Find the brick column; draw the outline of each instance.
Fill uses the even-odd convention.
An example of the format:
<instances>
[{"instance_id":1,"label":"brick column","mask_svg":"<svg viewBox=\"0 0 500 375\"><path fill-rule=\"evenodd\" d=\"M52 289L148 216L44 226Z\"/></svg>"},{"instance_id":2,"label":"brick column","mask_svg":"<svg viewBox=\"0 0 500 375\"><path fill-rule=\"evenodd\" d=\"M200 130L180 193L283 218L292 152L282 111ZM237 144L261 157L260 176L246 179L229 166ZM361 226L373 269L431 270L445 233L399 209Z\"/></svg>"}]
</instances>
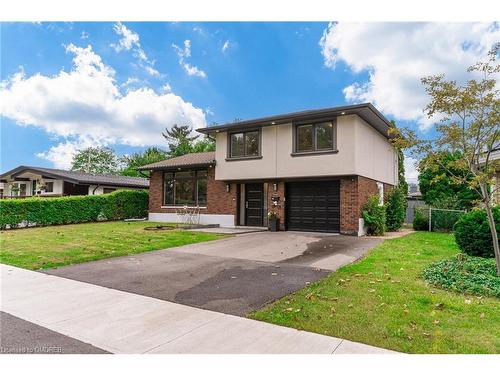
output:
<instances>
[{"instance_id":1,"label":"brick column","mask_svg":"<svg viewBox=\"0 0 500 375\"><path fill-rule=\"evenodd\" d=\"M280 219L280 230L285 230L285 219L286 221L285 212L285 181L269 181L268 184L267 199L267 203L268 211L273 211L277 212ZM278 206L273 206L272 197L279 197L279 201ZM274 186L275 182L277 185L277 189L278 190L274 191ZM267 212L264 212L264 215L267 216Z\"/></svg>"}]
</instances>

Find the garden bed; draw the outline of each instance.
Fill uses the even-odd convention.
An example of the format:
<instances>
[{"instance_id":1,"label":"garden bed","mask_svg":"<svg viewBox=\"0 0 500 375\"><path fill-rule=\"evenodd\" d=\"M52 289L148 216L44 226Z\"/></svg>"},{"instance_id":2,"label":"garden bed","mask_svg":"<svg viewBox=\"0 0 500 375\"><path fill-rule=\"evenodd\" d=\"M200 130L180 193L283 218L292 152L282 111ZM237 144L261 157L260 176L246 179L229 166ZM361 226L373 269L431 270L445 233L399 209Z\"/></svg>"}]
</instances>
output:
<instances>
[{"instance_id":1,"label":"garden bed","mask_svg":"<svg viewBox=\"0 0 500 375\"><path fill-rule=\"evenodd\" d=\"M496 264L494 258L485 258L470 256L460 253L457 256L434 263L424 270L423 275L424 279L431 285L455 292L483 296L488 296L500 298L500 278L496 272Z\"/></svg>"}]
</instances>

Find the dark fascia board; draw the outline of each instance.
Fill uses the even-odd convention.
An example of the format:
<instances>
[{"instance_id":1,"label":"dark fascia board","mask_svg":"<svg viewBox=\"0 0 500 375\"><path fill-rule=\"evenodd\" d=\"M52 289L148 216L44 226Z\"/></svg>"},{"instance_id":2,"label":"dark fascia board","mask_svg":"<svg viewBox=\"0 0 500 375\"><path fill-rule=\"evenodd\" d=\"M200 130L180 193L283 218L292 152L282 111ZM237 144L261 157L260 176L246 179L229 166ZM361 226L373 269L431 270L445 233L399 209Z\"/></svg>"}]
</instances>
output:
<instances>
[{"instance_id":1,"label":"dark fascia board","mask_svg":"<svg viewBox=\"0 0 500 375\"><path fill-rule=\"evenodd\" d=\"M140 171L142 170L149 171L175 171L180 170L202 168L206 168L215 165L215 161L210 163L187 164L176 166L163 166L152 168L151 168L140 167L136 169Z\"/></svg>"},{"instance_id":2,"label":"dark fascia board","mask_svg":"<svg viewBox=\"0 0 500 375\"><path fill-rule=\"evenodd\" d=\"M310 110L266 117L234 123L229 123L222 125L206 127L207 128L197 129L198 133L209 134L222 131L232 130L245 130L252 127L259 127L288 124L300 121L313 121L320 119L342 115L356 114L364 120L384 136L388 138L387 129L393 125L370 103L342 106L316 110Z\"/></svg>"}]
</instances>

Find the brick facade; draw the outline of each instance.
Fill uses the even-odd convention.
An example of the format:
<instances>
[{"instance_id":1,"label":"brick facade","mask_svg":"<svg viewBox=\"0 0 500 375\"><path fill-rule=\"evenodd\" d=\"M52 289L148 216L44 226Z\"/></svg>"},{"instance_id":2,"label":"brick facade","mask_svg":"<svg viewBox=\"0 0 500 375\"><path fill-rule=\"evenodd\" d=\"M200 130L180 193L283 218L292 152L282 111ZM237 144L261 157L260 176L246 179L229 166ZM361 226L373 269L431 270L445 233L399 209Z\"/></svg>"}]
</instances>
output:
<instances>
[{"instance_id":1,"label":"brick facade","mask_svg":"<svg viewBox=\"0 0 500 375\"><path fill-rule=\"evenodd\" d=\"M222 181L215 181L215 168L211 166L212 167L208 167L207 178L207 207L199 209L202 214L236 214L236 184L230 184L230 191L226 192L226 183ZM163 203L163 171L153 171L150 176L149 201L149 212L154 213L175 213L177 208L173 207L170 208L162 207Z\"/></svg>"},{"instance_id":2,"label":"brick facade","mask_svg":"<svg viewBox=\"0 0 500 375\"><path fill-rule=\"evenodd\" d=\"M267 195L267 205L268 211L272 211L277 212L280 219L280 230L285 230L285 181L270 181L267 186L268 186ZM275 207L273 204L273 197L279 197L279 202ZM277 191L274 190L274 183L277 187ZM265 215L268 213L264 213Z\"/></svg>"},{"instance_id":3,"label":"brick facade","mask_svg":"<svg viewBox=\"0 0 500 375\"><path fill-rule=\"evenodd\" d=\"M362 215L362 207L370 195L378 194L377 181L360 176L350 176L340 178L340 230L342 234L357 235L359 228L359 219ZM226 181L215 181L215 167L208 167L207 197L207 207L201 209L201 214L219 214L234 215L236 225L238 208L237 193L237 183L231 183L229 193L226 189ZM267 187L265 194L267 198L265 205L268 211L276 211L280 218L280 228L284 231L286 221L285 212L285 181L268 180L264 182ZM177 208L162 208L163 192L162 171L153 171L150 176L149 201L149 212L154 213L175 213ZM393 186L384 183L384 194L388 193ZM273 197L279 197L278 206L273 205ZM277 191L274 190L274 184L277 184ZM268 212L264 212L265 217Z\"/></svg>"},{"instance_id":4,"label":"brick facade","mask_svg":"<svg viewBox=\"0 0 500 375\"><path fill-rule=\"evenodd\" d=\"M357 235L359 228L359 220L362 216L362 208L364 204L371 195L378 195L377 181L360 176L354 176L350 177L341 178L340 189L340 198L341 204L340 211L341 219L340 221L342 234ZM389 192L393 185L384 184L384 197Z\"/></svg>"}]
</instances>

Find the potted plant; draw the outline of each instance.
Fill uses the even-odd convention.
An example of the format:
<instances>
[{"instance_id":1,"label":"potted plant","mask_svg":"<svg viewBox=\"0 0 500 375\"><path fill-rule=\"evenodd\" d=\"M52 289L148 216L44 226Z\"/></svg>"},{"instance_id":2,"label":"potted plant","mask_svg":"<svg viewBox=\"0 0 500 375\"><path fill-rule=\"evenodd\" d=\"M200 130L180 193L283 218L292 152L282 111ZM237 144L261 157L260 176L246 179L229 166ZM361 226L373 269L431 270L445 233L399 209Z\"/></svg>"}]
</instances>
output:
<instances>
[{"instance_id":1,"label":"potted plant","mask_svg":"<svg viewBox=\"0 0 500 375\"><path fill-rule=\"evenodd\" d=\"M268 214L268 229L273 232L275 232L279 231L280 225L280 219L278 216L277 212L273 211L269 211Z\"/></svg>"}]
</instances>

